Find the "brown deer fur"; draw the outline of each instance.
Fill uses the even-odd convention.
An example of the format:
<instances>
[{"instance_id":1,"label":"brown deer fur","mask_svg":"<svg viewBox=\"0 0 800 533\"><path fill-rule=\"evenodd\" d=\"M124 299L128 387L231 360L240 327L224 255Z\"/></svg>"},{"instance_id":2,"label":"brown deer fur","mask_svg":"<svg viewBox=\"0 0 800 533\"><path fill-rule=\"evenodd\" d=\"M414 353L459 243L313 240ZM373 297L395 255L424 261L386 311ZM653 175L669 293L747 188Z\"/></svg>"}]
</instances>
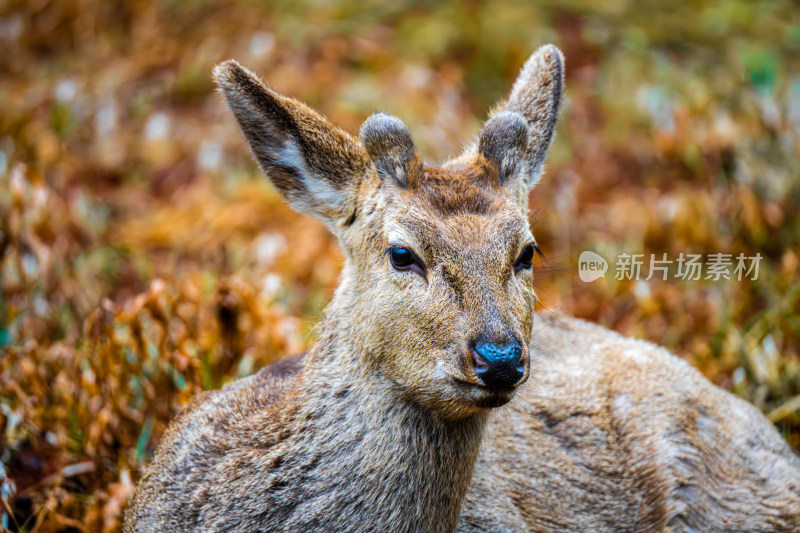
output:
<instances>
[{"instance_id":1,"label":"brown deer fur","mask_svg":"<svg viewBox=\"0 0 800 533\"><path fill-rule=\"evenodd\" d=\"M326 221L347 254L340 285L319 328L319 340L306 356L283 361L195 401L171 423L128 508L125 531L350 531L355 532L544 531L800 531L800 461L757 409L714 386L679 358L649 343L629 339L584 322L534 312L533 272L513 267L523 248L532 241L527 214L527 194L539 177L562 99L563 57L554 46L538 50L526 64L507 102L497 109L477 140L462 156L437 168L423 166L406 126L382 112L367 119L357 140L300 103L269 90L256 76L231 60L214 71L221 91L263 171L292 206ZM483 387L468 343L480 336L499 343L517 341L523 346L524 378L515 391ZM409 248L420 259L417 270L395 271L386 255L393 244Z\"/></svg>"}]
</instances>

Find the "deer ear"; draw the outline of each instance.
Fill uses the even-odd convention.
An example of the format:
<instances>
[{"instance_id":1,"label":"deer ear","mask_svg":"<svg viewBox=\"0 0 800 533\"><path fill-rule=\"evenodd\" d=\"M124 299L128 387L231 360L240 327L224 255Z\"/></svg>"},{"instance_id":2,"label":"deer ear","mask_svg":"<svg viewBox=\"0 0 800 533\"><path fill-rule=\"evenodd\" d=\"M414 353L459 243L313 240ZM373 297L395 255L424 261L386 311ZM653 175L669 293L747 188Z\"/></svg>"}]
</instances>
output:
<instances>
[{"instance_id":1,"label":"deer ear","mask_svg":"<svg viewBox=\"0 0 800 533\"><path fill-rule=\"evenodd\" d=\"M325 118L298 101L281 95L271 90L254 74L233 60L229 60L214 68L214 78L227 105L234 116L259 166L283 197L296 209L321 219L333 229L350 219L355 210L359 183L370 167L369 157L356 139L328 122Z\"/></svg>"},{"instance_id":2,"label":"deer ear","mask_svg":"<svg viewBox=\"0 0 800 533\"><path fill-rule=\"evenodd\" d=\"M562 95L564 62L561 52L554 45L546 45L537 50L525 64L515 83L507 101L499 106L482 130L479 145L479 152L488 160L498 165L502 183L515 179L521 179L527 192L539 181L547 152L553 137Z\"/></svg>"}]
</instances>

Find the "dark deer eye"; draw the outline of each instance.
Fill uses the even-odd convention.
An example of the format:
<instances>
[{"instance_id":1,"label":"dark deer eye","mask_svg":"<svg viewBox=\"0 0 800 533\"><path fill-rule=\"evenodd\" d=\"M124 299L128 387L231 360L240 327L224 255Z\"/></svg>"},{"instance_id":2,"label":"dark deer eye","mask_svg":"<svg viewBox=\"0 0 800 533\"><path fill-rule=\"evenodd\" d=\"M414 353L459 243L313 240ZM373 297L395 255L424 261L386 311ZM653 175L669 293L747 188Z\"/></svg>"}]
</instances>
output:
<instances>
[{"instance_id":1,"label":"dark deer eye","mask_svg":"<svg viewBox=\"0 0 800 533\"><path fill-rule=\"evenodd\" d=\"M390 251L390 260L394 268L398 270L406 270L414 264L414 257L412 253L409 249L397 246L393 246Z\"/></svg>"},{"instance_id":2,"label":"dark deer eye","mask_svg":"<svg viewBox=\"0 0 800 533\"><path fill-rule=\"evenodd\" d=\"M514 265L515 271L519 271L525 269L531 269L534 255L538 250L534 244L530 244L525 247Z\"/></svg>"},{"instance_id":3,"label":"dark deer eye","mask_svg":"<svg viewBox=\"0 0 800 533\"><path fill-rule=\"evenodd\" d=\"M424 265L414 252L408 248L394 244L389 250L389 256L392 267L399 271L404 271L411 270L425 276L425 269Z\"/></svg>"}]
</instances>

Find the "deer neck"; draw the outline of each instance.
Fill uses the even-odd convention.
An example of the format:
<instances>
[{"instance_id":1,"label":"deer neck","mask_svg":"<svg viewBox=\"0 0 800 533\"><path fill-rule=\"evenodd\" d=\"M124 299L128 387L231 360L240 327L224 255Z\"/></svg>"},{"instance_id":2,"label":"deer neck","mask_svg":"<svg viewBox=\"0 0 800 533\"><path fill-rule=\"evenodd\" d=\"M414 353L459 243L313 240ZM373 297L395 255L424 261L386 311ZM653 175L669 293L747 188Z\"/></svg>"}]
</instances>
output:
<instances>
[{"instance_id":1,"label":"deer neck","mask_svg":"<svg viewBox=\"0 0 800 533\"><path fill-rule=\"evenodd\" d=\"M306 474L314 489L307 503L317 516L323 516L326 529L369 531L415 531L442 532L455 530L462 502L468 489L487 416L483 414L455 421L443 420L408 400L399 386L376 372L365 370L356 330L342 328L343 324L355 325L347 319L347 306L339 307L333 301L320 328L320 340L309 354L306 367L300 376L299 398L304 398L295 418L299 423L297 438L314 441L304 448L307 462L314 467ZM314 523L297 524L314 527Z\"/></svg>"}]
</instances>

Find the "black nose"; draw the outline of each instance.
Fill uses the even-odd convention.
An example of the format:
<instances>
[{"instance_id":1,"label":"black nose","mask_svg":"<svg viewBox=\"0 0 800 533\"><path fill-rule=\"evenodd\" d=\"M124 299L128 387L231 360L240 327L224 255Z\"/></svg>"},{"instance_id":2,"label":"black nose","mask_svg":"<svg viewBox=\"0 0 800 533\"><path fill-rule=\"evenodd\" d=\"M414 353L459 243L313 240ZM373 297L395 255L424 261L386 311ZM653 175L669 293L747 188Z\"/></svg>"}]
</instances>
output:
<instances>
[{"instance_id":1,"label":"black nose","mask_svg":"<svg viewBox=\"0 0 800 533\"><path fill-rule=\"evenodd\" d=\"M516 385L524 375L523 356L520 346L515 343L500 346L490 343L478 343L473 350L476 374L488 388L507 388Z\"/></svg>"}]
</instances>

